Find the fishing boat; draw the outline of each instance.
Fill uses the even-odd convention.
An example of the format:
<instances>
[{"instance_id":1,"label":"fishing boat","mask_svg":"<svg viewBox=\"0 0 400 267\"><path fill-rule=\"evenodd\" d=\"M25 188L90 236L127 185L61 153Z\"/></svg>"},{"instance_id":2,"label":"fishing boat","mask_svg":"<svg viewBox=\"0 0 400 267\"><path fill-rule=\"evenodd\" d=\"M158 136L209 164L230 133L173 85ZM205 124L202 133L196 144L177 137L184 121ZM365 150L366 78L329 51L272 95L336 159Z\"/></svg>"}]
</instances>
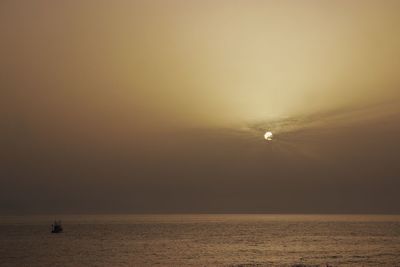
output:
<instances>
[{"instance_id":1,"label":"fishing boat","mask_svg":"<svg viewBox=\"0 0 400 267\"><path fill-rule=\"evenodd\" d=\"M61 233L63 231L63 227L62 226L61 221L54 221L54 223L52 225L52 229L51 233Z\"/></svg>"}]
</instances>

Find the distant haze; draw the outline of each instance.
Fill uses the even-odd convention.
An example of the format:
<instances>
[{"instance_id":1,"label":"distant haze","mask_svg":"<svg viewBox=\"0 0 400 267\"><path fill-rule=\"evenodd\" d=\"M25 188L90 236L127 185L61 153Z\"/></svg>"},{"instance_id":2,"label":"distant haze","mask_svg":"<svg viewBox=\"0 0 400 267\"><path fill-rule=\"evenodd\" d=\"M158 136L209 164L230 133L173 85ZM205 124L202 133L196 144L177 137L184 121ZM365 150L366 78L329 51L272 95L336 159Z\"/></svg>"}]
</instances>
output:
<instances>
[{"instance_id":1,"label":"distant haze","mask_svg":"<svg viewBox=\"0 0 400 267\"><path fill-rule=\"evenodd\" d=\"M99 1L1 0L0 9L0 214L51 213L317 213L400 213L400 0L377 1L284 1L225 1L181 0ZM273 141L264 140L265 131L273 132Z\"/></svg>"}]
</instances>

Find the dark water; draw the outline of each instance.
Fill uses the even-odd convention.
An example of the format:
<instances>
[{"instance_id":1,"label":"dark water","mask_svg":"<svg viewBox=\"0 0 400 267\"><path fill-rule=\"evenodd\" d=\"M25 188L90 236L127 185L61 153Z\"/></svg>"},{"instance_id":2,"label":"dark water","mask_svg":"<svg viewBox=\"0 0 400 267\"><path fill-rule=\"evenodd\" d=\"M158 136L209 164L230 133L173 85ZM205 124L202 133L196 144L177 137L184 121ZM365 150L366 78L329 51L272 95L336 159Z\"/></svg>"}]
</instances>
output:
<instances>
[{"instance_id":1,"label":"dark water","mask_svg":"<svg viewBox=\"0 0 400 267\"><path fill-rule=\"evenodd\" d=\"M400 216L329 216L299 215L159 215L145 216L137 215L103 216L88 215L81 216L0 217L0 266L151 266L155 265L168 266L293 266L297 264L327 266L400 266ZM50 234L50 225L54 219L62 219L65 232L61 234Z\"/></svg>"}]
</instances>

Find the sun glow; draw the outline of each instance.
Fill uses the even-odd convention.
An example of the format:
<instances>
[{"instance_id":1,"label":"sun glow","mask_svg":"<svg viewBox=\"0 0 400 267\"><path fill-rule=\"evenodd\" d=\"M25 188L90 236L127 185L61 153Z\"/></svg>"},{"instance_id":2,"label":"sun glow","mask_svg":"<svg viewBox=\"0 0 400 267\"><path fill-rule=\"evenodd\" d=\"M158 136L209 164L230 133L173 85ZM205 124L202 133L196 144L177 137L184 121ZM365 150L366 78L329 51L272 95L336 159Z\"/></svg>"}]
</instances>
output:
<instances>
[{"instance_id":1,"label":"sun glow","mask_svg":"<svg viewBox=\"0 0 400 267\"><path fill-rule=\"evenodd\" d=\"M273 136L272 132L268 131L264 134L264 138L268 141L271 141Z\"/></svg>"}]
</instances>

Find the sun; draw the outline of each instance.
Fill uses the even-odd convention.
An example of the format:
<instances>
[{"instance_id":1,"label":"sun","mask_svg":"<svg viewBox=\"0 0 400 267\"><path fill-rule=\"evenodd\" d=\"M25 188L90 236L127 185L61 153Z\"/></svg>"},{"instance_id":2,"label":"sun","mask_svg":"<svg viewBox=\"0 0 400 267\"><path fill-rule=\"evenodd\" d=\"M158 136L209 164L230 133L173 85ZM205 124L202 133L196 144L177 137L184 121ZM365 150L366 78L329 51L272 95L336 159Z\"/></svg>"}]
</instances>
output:
<instances>
[{"instance_id":1,"label":"sun","mask_svg":"<svg viewBox=\"0 0 400 267\"><path fill-rule=\"evenodd\" d=\"M265 140L270 141L272 140L273 135L271 131L267 131L264 135Z\"/></svg>"}]
</instances>

